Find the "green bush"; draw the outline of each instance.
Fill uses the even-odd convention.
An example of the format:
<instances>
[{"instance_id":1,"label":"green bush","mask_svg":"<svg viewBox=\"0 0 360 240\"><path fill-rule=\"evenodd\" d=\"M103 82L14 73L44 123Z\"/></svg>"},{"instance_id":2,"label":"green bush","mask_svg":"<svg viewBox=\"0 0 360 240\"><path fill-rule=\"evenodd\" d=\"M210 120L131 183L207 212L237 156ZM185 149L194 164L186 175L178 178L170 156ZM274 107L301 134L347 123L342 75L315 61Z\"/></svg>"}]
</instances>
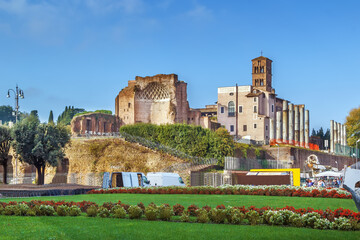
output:
<instances>
[{"instance_id":1,"label":"green bush","mask_svg":"<svg viewBox=\"0 0 360 240\"><path fill-rule=\"evenodd\" d=\"M303 219L300 214L298 214L294 213L291 217L290 215L289 222L289 223L291 226L298 227L303 227L304 225L305 224Z\"/></svg>"},{"instance_id":2,"label":"green bush","mask_svg":"<svg viewBox=\"0 0 360 240\"><path fill-rule=\"evenodd\" d=\"M184 211L180 218L180 221L183 222L190 222L191 221L189 212Z\"/></svg>"},{"instance_id":3,"label":"green bush","mask_svg":"<svg viewBox=\"0 0 360 240\"><path fill-rule=\"evenodd\" d=\"M81 214L81 209L77 206L71 206L69 209L69 216L80 216Z\"/></svg>"},{"instance_id":4,"label":"green bush","mask_svg":"<svg viewBox=\"0 0 360 240\"><path fill-rule=\"evenodd\" d=\"M258 212L253 210L251 210L247 212L245 216L247 220L248 220L251 225L256 225L260 223L261 223L261 218Z\"/></svg>"},{"instance_id":5,"label":"green bush","mask_svg":"<svg viewBox=\"0 0 360 240\"><path fill-rule=\"evenodd\" d=\"M0 206L0 215L3 214L4 210L4 208L1 204Z\"/></svg>"},{"instance_id":6,"label":"green bush","mask_svg":"<svg viewBox=\"0 0 360 240\"><path fill-rule=\"evenodd\" d=\"M100 207L98 210L98 215L103 218L106 218L110 216L110 211L105 207Z\"/></svg>"},{"instance_id":7,"label":"green bush","mask_svg":"<svg viewBox=\"0 0 360 240\"><path fill-rule=\"evenodd\" d=\"M163 220L164 221L169 221L173 215L173 211L171 207L163 204L158 208L159 212L159 219Z\"/></svg>"},{"instance_id":8,"label":"green bush","mask_svg":"<svg viewBox=\"0 0 360 240\"><path fill-rule=\"evenodd\" d=\"M210 210L208 214L210 218L211 221L215 223L224 223L227 216L227 211L224 209L218 209L214 208Z\"/></svg>"},{"instance_id":9,"label":"green bush","mask_svg":"<svg viewBox=\"0 0 360 240\"><path fill-rule=\"evenodd\" d=\"M30 208L29 208L26 214L28 216L36 216L37 215L35 210Z\"/></svg>"},{"instance_id":10,"label":"green bush","mask_svg":"<svg viewBox=\"0 0 360 240\"><path fill-rule=\"evenodd\" d=\"M26 216L27 211L29 210L29 206L25 204L21 203L22 204L18 204L16 208L14 210L14 215L19 216Z\"/></svg>"},{"instance_id":11,"label":"green bush","mask_svg":"<svg viewBox=\"0 0 360 240\"><path fill-rule=\"evenodd\" d=\"M145 216L147 220L153 221L157 219L159 212L158 208L153 206L148 206L147 208L146 206L145 212Z\"/></svg>"},{"instance_id":12,"label":"green bush","mask_svg":"<svg viewBox=\"0 0 360 240\"><path fill-rule=\"evenodd\" d=\"M346 230L347 231L352 230L352 226L350 220L344 217L339 217L341 218L335 218L335 220L332 224L332 229L342 230Z\"/></svg>"},{"instance_id":13,"label":"green bush","mask_svg":"<svg viewBox=\"0 0 360 240\"><path fill-rule=\"evenodd\" d=\"M9 205L7 206L6 206L3 213L5 214L3 215L7 215L11 216L9 215L14 215L17 208L17 205Z\"/></svg>"},{"instance_id":14,"label":"green bush","mask_svg":"<svg viewBox=\"0 0 360 240\"><path fill-rule=\"evenodd\" d=\"M314 228L314 223L322 217L317 213L315 212L309 212L311 213L307 213L302 216L304 223L305 226L310 226L308 227Z\"/></svg>"},{"instance_id":15,"label":"green bush","mask_svg":"<svg viewBox=\"0 0 360 240\"><path fill-rule=\"evenodd\" d=\"M229 223L234 224L241 224L245 217L245 213L244 215L240 210L235 208L229 208L231 207L227 208L226 213L227 219Z\"/></svg>"},{"instance_id":16,"label":"green bush","mask_svg":"<svg viewBox=\"0 0 360 240\"><path fill-rule=\"evenodd\" d=\"M204 209L198 209L196 212L197 218L197 222L202 223L208 223L210 220L208 214L208 212Z\"/></svg>"},{"instance_id":17,"label":"green bush","mask_svg":"<svg viewBox=\"0 0 360 240\"><path fill-rule=\"evenodd\" d=\"M96 206L92 205L93 206L88 207L86 211L87 216L90 217L96 217L98 213L98 210Z\"/></svg>"},{"instance_id":18,"label":"green bush","mask_svg":"<svg viewBox=\"0 0 360 240\"><path fill-rule=\"evenodd\" d=\"M270 225L272 225L272 222L270 221L271 217L275 215L276 211L270 210L266 210L263 214L263 219L264 223L266 223Z\"/></svg>"},{"instance_id":19,"label":"green bush","mask_svg":"<svg viewBox=\"0 0 360 240\"><path fill-rule=\"evenodd\" d=\"M114 217L117 218L125 218L126 216L126 212L124 208L122 207L118 208L116 208L113 212Z\"/></svg>"},{"instance_id":20,"label":"green bush","mask_svg":"<svg viewBox=\"0 0 360 240\"><path fill-rule=\"evenodd\" d=\"M135 205L131 205L128 209L129 218L132 219L140 219L143 213L141 208L140 207Z\"/></svg>"},{"instance_id":21,"label":"green bush","mask_svg":"<svg viewBox=\"0 0 360 240\"><path fill-rule=\"evenodd\" d=\"M67 216L69 213L69 207L66 205L60 205L62 206L58 206L56 210L56 212L58 216Z\"/></svg>"},{"instance_id":22,"label":"green bush","mask_svg":"<svg viewBox=\"0 0 360 240\"><path fill-rule=\"evenodd\" d=\"M314 222L314 228L317 229L323 230L332 228L332 223L327 219L321 218L323 219L319 219Z\"/></svg>"},{"instance_id":23,"label":"green bush","mask_svg":"<svg viewBox=\"0 0 360 240\"><path fill-rule=\"evenodd\" d=\"M54 208L52 206L46 205L40 205L39 209L41 217L42 216L53 216L55 212Z\"/></svg>"}]
</instances>

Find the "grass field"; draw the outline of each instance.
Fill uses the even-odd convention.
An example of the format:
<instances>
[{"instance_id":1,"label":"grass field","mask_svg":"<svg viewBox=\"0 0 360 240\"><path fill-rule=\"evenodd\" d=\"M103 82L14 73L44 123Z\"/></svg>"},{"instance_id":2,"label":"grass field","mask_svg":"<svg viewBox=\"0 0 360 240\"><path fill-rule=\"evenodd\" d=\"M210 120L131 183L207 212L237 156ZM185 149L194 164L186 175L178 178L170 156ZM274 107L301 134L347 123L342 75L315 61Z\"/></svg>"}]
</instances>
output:
<instances>
[{"instance_id":1,"label":"grass field","mask_svg":"<svg viewBox=\"0 0 360 240\"><path fill-rule=\"evenodd\" d=\"M304 228L261 226L219 224L207 224L151 221L107 218L89 218L85 216L75 217L28 217L0 216L0 239L226 239L230 238L239 239L334 239L360 239L360 232L350 232L327 230L319 230ZM119 200L127 204L134 204L142 202L146 205L152 202L157 204L168 203L172 205L178 203L187 206L194 204L200 206L209 205L213 207L219 204L238 206L252 206L261 207L265 206L278 207L293 206L297 208L305 208L310 207L322 209L328 208L335 209L339 207L356 210L355 204L349 199L306 198L288 197L261 196L221 195L174 195L138 194L95 194L93 195L85 195L50 197L32 198L3 199L2 201L30 201L31 199L52 200L81 201L85 200L95 202L99 204L110 201L115 202Z\"/></svg>"},{"instance_id":2,"label":"grass field","mask_svg":"<svg viewBox=\"0 0 360 240\"><path fill-rule=\"evenodd\" d=\"M31 199L52 200L58 201L60 200L73 201L77 202L85 200L95 202L99 204L106 202L116 202L120 200L126 204L135 204L142 202L146 205L152 202L156 204L168 203L168 204L173 205L177 203L187 206L195 204L201 207L207 205L214 207L223 203L226 206L249 206L262 207L266 206L275 207L279 207L292 206L296 208L304 208L311 207L315 209L324 209L329 208L333 210L340 207L356 211L356 207L352 199L320 198L272 196L260 196L238 195L193 195L187 194L183 195L165 194L88 194L86 195L58 196L54 197L22 198L5 199L2 201L30 201Z\"/></svg>"}]
</instances>

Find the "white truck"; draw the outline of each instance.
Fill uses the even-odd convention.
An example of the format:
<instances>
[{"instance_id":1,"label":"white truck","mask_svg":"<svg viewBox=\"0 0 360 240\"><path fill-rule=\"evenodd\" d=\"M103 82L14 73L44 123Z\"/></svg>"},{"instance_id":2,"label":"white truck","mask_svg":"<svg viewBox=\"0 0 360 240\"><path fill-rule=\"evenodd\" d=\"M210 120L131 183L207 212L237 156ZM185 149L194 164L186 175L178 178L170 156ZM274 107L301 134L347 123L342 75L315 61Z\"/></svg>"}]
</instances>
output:
<instances>
[{"instance_id":1,"label":"white truck","mask_svg":"<svg viewBox=\"0 0 360 240\"><path fill-rule=\"evenodd\" d=\"M103 178L103 184L102 188L106 188L125 187L145 187L149 186L149 182L144 174L140 172L115 172L109 173L111 172L105 172Z\"/></svg>"},{"instance_id":2,"label":"white truck","mask_svg":"<svg viewBox=\"0 0 360 240\"><path fill-rule=\"evenodd\" d=\"M151 172L147 173L147 179L149 182L149 186L185 186L185 184L182 179L177 173L159 172Z\"/></svg>"}]
</instances>

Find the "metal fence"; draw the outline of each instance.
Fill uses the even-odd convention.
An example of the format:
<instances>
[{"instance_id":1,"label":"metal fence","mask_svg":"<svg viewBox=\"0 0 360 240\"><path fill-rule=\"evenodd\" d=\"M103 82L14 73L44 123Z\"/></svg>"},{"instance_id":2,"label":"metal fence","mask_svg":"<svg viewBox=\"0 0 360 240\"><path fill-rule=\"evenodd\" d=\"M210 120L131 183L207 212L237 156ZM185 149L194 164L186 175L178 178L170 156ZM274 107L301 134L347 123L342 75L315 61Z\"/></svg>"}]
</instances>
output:
<instances>
[{"instance_id":1,"label":"metal fence","mask_svg":"<svg viewBox=\"0 0 360 240\"><path fill-rule=\"evenodd\" d=\"M354 157L356 157L356 154L358 155L357 158L360 158L360 151L357 153L356 148L350 147L351 146L346 146L338 144L335 144L335 148L334 150L335 154L343 156Z\"/></svg>"},{"instance_id":2,"label":"metal fence","mask_svg":"<svg viewBox=\"0 0 360 240\"><path fill-rule=\"evenodd\" d=\"M285 168L291 168L292 164L288 161L278 160L256 159L241 159L233 157L225 157L225 164L224 166L225 170L239 170L248 171L251 169L266 169Z\"/></svg>"}]
</instances>

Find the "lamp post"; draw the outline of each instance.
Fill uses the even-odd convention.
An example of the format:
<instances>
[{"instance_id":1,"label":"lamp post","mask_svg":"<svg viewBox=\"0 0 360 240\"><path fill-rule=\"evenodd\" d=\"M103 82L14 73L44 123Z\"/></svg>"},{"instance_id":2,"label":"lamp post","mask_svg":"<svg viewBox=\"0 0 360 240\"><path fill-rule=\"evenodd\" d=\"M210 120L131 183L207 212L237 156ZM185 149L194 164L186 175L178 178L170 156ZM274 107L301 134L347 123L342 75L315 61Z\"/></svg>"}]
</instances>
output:
<instances>
[{"instance_id":1,"label":"lamp post","mask_svg":"<svg viewBox=\"0 0 360 240\"><path fill-rule=\"evenodd\" d=\"M355 169L357 169L357 165L358 153L358 143L360 140L359 138L356 142L356 158Z\"/></svg>"},{"instance_id":2,"label":"lamp post","mask_svg":"<svg viewBox=\"0 0 360 240\"><path fill-rule=\"evenodd\" d=\"M23 90L18 87L18 85L16 85L16 90L10 89L8 89L7 98L10 98L10 92L12 91L14 93L15 97L15 122L16 124L18 120L19 102L19 98L24 99L24 94ZM16 171L15 182L17 185L18 172L17 163L17 159L15 154L15 169Z\"/></svg>"},{"instance_id":3,"label":"lamp post","mask_svg":"<svg viewBox=\"0 0 360 240\"><path fill-rule=\"evenodd\" d=\"M277 146L278 150L277 159L277 169L280 167L278 166L279 160L279 145L278 144L274 145Z\"/></svg>"},{"instance_id":4,"label":"lamp post","mask_svg":"<svg viewBox=\"0 0 360 240\"><path fill-rule=\"evenodd\" d=\"M336 161L335 162L337 165L338 172L339 171L338 164L338 162Z\"/></svg>"},{"instance_id":5,"label":"lamp post","mask_svg":"<svg viewBox=\"0 0 360 240\"><path fill-rule=\"evenodd\" d=\"M23 90L21 90L16 84L16 90L10 89L8 89L7 98L10 98L10 92L12 91L14 93L15 97L15 120L16 124L18 120L19 102L19 98L24 99L24 94Z\"/></svg>"}]
</instances>

